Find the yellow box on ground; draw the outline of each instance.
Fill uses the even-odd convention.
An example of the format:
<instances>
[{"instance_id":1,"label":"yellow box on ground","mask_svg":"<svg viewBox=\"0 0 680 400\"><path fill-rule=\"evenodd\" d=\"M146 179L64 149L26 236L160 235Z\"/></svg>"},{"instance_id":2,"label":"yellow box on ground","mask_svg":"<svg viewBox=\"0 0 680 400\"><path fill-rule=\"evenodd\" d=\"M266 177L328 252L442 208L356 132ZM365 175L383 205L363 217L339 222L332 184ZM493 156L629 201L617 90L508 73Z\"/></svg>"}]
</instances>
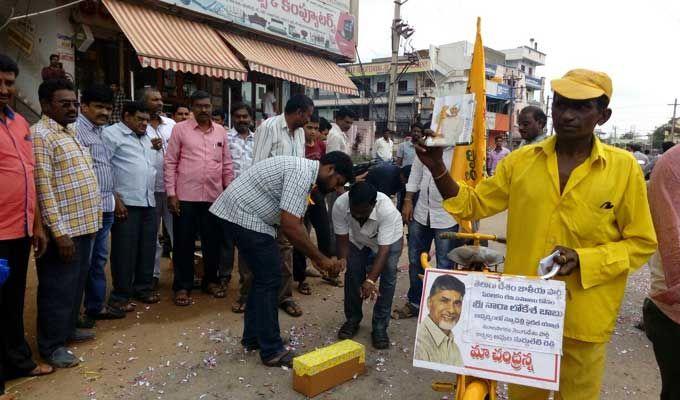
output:
<instances>
[{"instance_id":1,"label":"yellow box on ground","mask_svg":"<svg viewBox=\"0 0 680 400\"><path fill-rule=\"evenodd\" d=\"M293 389L309 397L313 397L331 388L365 373L365 347L361 344L348 339L316 350L295 358L293 362Z\"/></svg>"}]
</instances>

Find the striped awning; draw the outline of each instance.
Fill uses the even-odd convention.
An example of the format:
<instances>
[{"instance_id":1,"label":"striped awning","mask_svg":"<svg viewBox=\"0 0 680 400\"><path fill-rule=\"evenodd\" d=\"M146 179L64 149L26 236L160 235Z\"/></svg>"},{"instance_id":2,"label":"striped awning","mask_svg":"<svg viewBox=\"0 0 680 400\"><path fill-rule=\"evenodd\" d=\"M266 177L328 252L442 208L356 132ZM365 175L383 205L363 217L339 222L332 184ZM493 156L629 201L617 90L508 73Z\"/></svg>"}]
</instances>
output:
<instances>
[{"instance_id":1,"label":"striped awning","mask_svg":"<svg viewBox=\"0 0 680 400\"><path fill-rule=\"evenodd\" d=\"M302 53L289 48L226 32L220 31L225 40L247 61L251 70L301 84L308 87L323 89L328 91L354 95L358 94L357 88L347 75L345 70L333 62L320 57Z\"/></svg>"},{"instance_id":2,"label":"striped awning","mask_svg":"<svg viewBox=\"0 0 680 400\"><path fill-rule=\"evenodd\" d=\"M225 79L246 80L247 70L223 41L215 30L204 24L183 19L176 16L118 0L102 0L105 5L135 49L142 66L210 76Z\"/></svg>"}]
</instances>

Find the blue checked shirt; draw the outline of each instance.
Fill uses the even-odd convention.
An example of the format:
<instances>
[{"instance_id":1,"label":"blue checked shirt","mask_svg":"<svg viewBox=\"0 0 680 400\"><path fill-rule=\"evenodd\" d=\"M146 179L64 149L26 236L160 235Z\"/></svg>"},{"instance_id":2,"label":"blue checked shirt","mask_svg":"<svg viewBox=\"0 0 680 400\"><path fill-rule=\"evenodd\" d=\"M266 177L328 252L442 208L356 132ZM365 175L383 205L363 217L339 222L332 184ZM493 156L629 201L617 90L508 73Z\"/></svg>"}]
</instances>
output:
<instances>
[{"instance_id":1,"label":"blue checked shirt","mask_svg":"<svg viewBox=\"0 0 680 400\"><path fill-rule=\"evenodd\" d=\"M98 182L101 195L102 207L103 212L113 212L115 207L114 188L114 182L112 168L110 160L112 155L102 139L101 135L103 127L94 124L82 115L79 115L76 124L76 136L81 145L89 150L93 163L94 171Z\"/></svg>"}]
</instances>

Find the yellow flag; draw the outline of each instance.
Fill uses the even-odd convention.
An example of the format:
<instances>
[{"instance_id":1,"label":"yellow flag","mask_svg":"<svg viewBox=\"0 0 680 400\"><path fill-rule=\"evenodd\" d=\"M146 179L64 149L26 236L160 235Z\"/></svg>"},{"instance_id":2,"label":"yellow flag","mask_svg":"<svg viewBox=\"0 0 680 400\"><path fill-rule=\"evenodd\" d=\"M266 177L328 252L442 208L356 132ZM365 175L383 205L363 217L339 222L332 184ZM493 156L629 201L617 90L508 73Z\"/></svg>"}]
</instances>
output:
<instances>
[{"instance_id":1,"label":"yellow flag","mask_svg":"<svg viewBox=\"0 0 680 400\"><path fill-rule=\"evenodd\" d=\"M452 165L450 173L453 179L457 181L464 181L469 185L474 187L480 180L484 179L486 160L486 103L485 88L486 84L485 67L485 57L481 34L481 20L478 16L476 37L467 87L467 93L475 93L475 108L472 133L472 144L455 146ZM470 221L459 221L462 231L472 232Z\"/></svg>"}]
</instances>

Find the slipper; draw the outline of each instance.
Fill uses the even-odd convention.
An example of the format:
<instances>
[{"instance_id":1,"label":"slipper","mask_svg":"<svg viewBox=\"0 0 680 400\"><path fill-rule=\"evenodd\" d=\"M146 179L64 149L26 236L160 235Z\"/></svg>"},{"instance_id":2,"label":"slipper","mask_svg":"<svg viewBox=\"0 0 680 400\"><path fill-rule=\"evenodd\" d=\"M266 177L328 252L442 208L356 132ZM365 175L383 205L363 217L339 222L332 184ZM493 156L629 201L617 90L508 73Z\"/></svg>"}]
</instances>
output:
<instances>
[{"instance_id":1,"label":"slipper","mask_svg":"<svg viewBox=\"0 0 680 400\"><path fill-rule=\"evenodd\" d=\"M299 305L292 299L288 299L290 300L286 300L280 304L280 308L282 309L288 314L293 317L298 317L302 316L303 312Z\"/></svg>"},{"instance_id":2,"label":"slipper","mask_svg":"<svg viewBox=\"0 0 680 400\"><path fill-rule=\"evenodd\" d=\"M215 298L225 298L226 296L226 290L221 285L214 283L209 283L205 289L203 289L204 293L210 294L211 295Z\"/></svg>"},{"instance_id":3,"label":"slipper","mask_svg":"<svg viewBox=\"0 0 680 400\"><path fill-rule=\"evenodd\" d=\"M159 302L160 302L160 295L157 293L152 293L150 294L144 295L136 297L136 301L137 300L145 304L155 304Z\"/></svg>"},{"instance_id":4,"label":"slipper","mask_svg":"<svg viewBox=\"0 0 680 400\"><path fill-rule=\"evenodd\" d=\"M244 313L246 308L246 303L245 299L241 298L239 298L232 306L231 311L238 314L240 313Z\"/></svg>"},{"instance_id":5,"label":"slipper","mask_svg":"<svg viewBox=\"0 0 680 400\"><path fill-rule=\"evenodd\" d=\"M185 307L191 305L192 300L187 291L185 290L180 290L176 292L175 292L174 296L173 301L176 306Z\"/></svg>"},{"instance_id":6,"label":"slipper","mask_svg":"<svg viewBox=\"0 0 680 400\"><path fill-rule=\"evenodd\" d=\"M285 366L289 368L293 368L293 361L295 354L290 350L285 350L279 354L268 360L263 360L263 365L270 367L280 367Z\"/></svg>"},{"instance_id":7,"label":"slipper","mask_svg":"<svg viewBox=\"0 0 680 400\"><path fill-rule=\"evenodd\" d=\"M311 286L306 282L300 282L298 286L298 290L301 294L306 295L311 295L312 293Z\"/></svg>"},{"instance_id":8,"label":"slipper","mask_svg":"<svg viewBox=\"0 0 680 400\"><path fill-rule=\"evenodd\" d=\"M322 280L333 286L338 287L344 287L344 283L342 281L339 277L331 277L326 276L322 277Z\"/></svg>"},{"instance_id":9,"label":"slipper","mask_svg":"<svg viewBox=\"0 0 680 400\"><path fill-rule=\"evenodd\" d=\"M108 306L116 310L123 311L121 312L127 313L134 312L137 306L133 303L128 301L129 302L115 302L109 303L109 305Z\"/></svg>"},{"instance_id":10,"label":"slipper","mask_svg":"<svg viewBox=\"0 0 680 400\"><path fill-rule=\"evenodd\" d=\"M26 375L28 377L34 377L43 376L51 374L55 372L55 368L51 366L48 364L38 364L33 370L29 371Z\"/></svg>"}]
</instances>

